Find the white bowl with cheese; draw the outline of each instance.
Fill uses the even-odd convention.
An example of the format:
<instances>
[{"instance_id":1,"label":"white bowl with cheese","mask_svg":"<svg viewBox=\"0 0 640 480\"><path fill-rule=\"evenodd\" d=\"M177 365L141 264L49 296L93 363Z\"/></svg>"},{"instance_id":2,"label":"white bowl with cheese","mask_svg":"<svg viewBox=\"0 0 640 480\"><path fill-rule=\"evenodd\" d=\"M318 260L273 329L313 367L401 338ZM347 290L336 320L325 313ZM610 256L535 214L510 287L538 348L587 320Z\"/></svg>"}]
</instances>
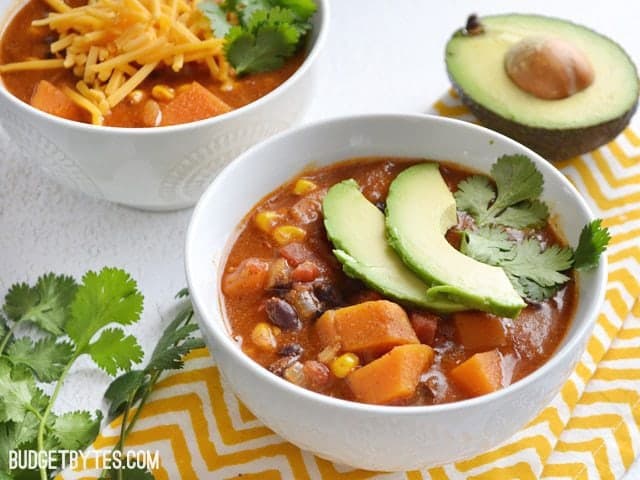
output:
<instances>
[{"instance_id":1,"label":"white bowl with cheese","mask_svg":"<svg viewBox=\"0 0 640 480\"><path fill-rule=\"evenodd\" d=\"M308 42L306 59L295 73L271 92L246 106L218 116L181 125L147 128L122 128L90 125L59 118L41 111L19 100L0 83L0 121L13 143L25 157L41 166L49 176L61 184L97 198L147 210L173 210L192 206L208 184L224 166L252 145L295 124L304 114L312 98L318 57L326 41L329 17L328 0L316 0L318 8L312 20L313 28ZM24 1L0 0L0 9L3 13L1 25L3 30Z\"/></svg>"}]
</instances>

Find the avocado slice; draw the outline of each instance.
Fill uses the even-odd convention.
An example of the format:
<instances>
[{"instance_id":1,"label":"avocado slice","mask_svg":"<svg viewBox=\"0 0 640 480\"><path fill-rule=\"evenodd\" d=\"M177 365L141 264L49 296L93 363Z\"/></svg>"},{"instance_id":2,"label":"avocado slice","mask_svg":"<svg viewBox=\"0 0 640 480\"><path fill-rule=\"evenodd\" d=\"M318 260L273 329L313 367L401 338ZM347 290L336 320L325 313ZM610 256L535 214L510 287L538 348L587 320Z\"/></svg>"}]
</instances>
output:
<instances>
[{"instance_id":1,"label":"avocado slice","mask_svg":"<svg viewBox=\"0 0 640 480\"><path fill-rule=\"evenodd\" d=\"M624 129L637 108L639 88L638 73L632 61L622 48L610 39L587 28L564 20L536 15L509 14L483 17L473 22L475 29L466 28L456 31L446 46L446 65L449 77L462 100L484 125L502 133L528 146L549 160L561 160L590 151L611 140ZM521 89L505 72L506 53L516 44L524 39L541 37L559 39L579 49L588 59L594 71L593 83L583 90L565 98L553 100L539 98Z\"/></svg>"},{"instance_id":2,"label":"avocado slice","mask_svg":"<svg viewBox=\"0 0 640 480\"><path fill-rule=\"evenodd\" d=\"M442 313L464 310L465 307L446 299L436 299L427 295L428 286L409 270L386 241L384 214L363 196L356 181L349 179L336 184L329 189L322 203L324 223L328 236L335 247L333 252L342 265L346 274L361 280L373 289L391 298Z\"/></svg>"},{"instance_id":3,"label":"avocado slice","mask_svg":"<svg viewBox=\"0 0 640 480\"><path fill-rule=\"evenodd\" d=\"M463 254L450 245L445 237L446 232L457 223L456 202L440 173L436 163L424 163L410 167L399 174L391 184L387 200L386 225L389 243L401 257L405 264L423 280L433 285L427 292L427 297L434 301L449 301L502 316L515 317L526 304L518 294L503 269L479 262Z\"/></svg>"}]
</instances>

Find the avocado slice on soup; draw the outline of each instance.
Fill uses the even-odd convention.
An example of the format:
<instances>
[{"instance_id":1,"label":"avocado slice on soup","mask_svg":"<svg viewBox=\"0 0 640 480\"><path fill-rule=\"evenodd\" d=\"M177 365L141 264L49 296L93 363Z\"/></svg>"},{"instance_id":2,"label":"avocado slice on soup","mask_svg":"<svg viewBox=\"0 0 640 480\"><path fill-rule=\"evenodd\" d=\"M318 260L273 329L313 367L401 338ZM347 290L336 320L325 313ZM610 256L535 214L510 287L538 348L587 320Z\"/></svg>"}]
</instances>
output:
<instances>
[{"instance_id":1,"label":"avocado slice on soup","mask_svg":"<svg viewBox=\"0 0 640 480\"><path fill-rule=\"evenodd\" d=\"M431 287L427 291L427 298L432 301L448 301L501 316L516 317L526 304L516 291L503 269L480 262L463 254L452 246L445 237L446 232L457 223L456 202L440 173L436 163L424 163L410 167L398 175L390 185L386 206L387 211L386 222L388 242L412 271Z\"/></svg>"},{"instance_id":2,"label":"avocado slice on soup","mask_svg":"<svg viewBox=\"0 0 640 480\"><path fill-rule=\"evenodd\" d=\"M466 307L448 299L428 295L429 287L408 268L387 242L385 236L385 221L384 214L363 196L356 181L349 179L333 185L327 192L322 205L325 227L329 238L335 247L333 253L341 263L346 274L361 280L371 288L393 299L443 313L447 313L466 309Z\"/></svg>"},{"instance_id":3,"label":"avocado slice on soup","mask_svg":"<svg viewBox=\"0 0 640 480\"><path fill-rule=\"evenodd\" d=\"M446 65L449 77L462 100L484 125L502 133L528 146L550 160L565 159L594 149L612 139L625 128L637 107L639 87L637 70L630 58L621 47L611 40L585 27L564 20L535 15L510 14L481 17L470 16L466 27L455 32L446 46Z\"/></svg>"}]
</instances>

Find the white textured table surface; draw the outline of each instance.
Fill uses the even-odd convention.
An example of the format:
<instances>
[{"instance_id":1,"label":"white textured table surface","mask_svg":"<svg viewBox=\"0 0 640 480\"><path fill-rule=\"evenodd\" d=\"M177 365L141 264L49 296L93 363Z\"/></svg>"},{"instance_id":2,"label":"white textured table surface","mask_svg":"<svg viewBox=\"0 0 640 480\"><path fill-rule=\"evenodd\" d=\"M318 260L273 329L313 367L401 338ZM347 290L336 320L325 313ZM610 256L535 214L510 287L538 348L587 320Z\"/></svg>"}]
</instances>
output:
<instances>
[{"instance_id":1,"label":"white textured table surface","mask_svg":"<svg viewBox=\"0 0 640 480\"><path fill-rule=\"evenodd\" d=\"M304 122L353 113L402 111L411 112L425 111L449 86L443 63L444 45L452 31L463 25L467 15L475 10L479 13L531 12L567 18L592 27L623 45L640 66L639 1L577 1L487 0L480 2L457 0L436 3L425 0L339 0L332 2L331 31L326 50L319 60L321 75L315 97ZM51 271L79 276L88 269L98 269L105 265L123 267L133 275L145 297L145 308L142 321L131 329L148 353L168 320L166 313L173 303L173 294L185 285L183 269L183 241L191 210L168 213L151 213L133 210L89 198L52 183L29 159L21 158L3 135L0 145L0 290L2 294L16 281L34 281L40 274ZM100 409L102 396L109 381L106 375L80 361L64 389L58 405L61 410L75 408ZM640 478L640 468L637 463L627 478Z\"/></svg>"}]
</instances>

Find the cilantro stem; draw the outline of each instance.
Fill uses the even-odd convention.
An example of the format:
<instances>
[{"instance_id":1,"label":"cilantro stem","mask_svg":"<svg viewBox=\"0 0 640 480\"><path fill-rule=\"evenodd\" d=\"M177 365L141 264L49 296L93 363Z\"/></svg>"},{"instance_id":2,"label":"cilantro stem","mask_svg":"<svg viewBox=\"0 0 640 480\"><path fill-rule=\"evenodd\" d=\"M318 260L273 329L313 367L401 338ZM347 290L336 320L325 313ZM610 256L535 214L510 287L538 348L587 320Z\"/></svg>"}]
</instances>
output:
<instances>
[{"instance_id":1,"label":"cilantro stem","mask_svg":"<svg viewBox=\"0 0 640 480\"><path fill-rule=\"evenodd\" d=\"M131 403L133 399L136 392L134 391L129 397L123 414L122 423L118 442L112 452L118 451L121 453L123 452L125 439L126 435L125 425L127 424L128 416L130 411ZM123 480L123 470L121 467L117 472L117 480Z\"/></svg>"},{"instance_id":2,"label":"cilantro stem","mask_svg":"<svg viewBox=\"0 0 640 480\"><path fill-rule=\"evenodd\" d=\"M84 352L78 348L64 368L58 380L44 412L40 418L40 420L37 437L37 448L40 453L44 450L44 436L46 423L59 393L66 378L72 366L77 358ZM47 470L45 465L40 465L40 476L41 480L47 480Z\"/></svg>"},{"instance_id":3,"label":"cilantro stem","mask_svg":"<svg viewBox=\"0 0 640 480\"><path fill-rule=\"evenodd\" d=\"M14 323L5 336L0 344L0 354L2 354L12 336L14 335L15 331L22 321L22 318Z\"/></svg>"},{"instance_id":4,"label":"cilantro stem","mask_svg":"<svg viewBox=\"0 0 640 480\"><path fill-rule=\"evenodd\" d=\"M139 403L138 407L134 413L130 422L126 429L125 436L129 435L139 416L141 411L153 389L156 383L162 372L157 370L152 376L146 389Z\"/></svg>"}]
</instances>

